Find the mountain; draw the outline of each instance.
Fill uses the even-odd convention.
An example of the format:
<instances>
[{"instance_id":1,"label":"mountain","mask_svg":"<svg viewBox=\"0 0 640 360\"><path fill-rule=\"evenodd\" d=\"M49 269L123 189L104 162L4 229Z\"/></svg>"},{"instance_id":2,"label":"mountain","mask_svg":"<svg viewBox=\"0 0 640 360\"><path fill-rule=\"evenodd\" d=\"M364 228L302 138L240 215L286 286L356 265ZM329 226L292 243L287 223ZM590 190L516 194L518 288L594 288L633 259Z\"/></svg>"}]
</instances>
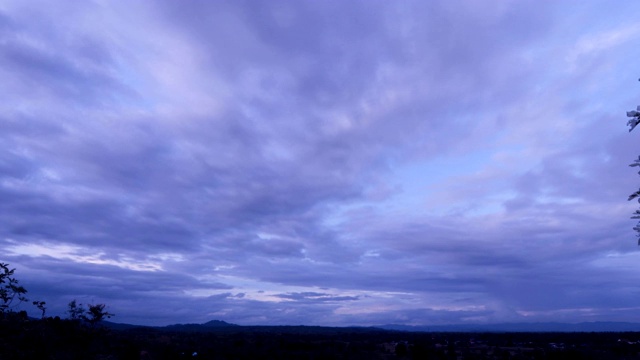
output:
<instances>
[{"instance_id":1,"label":"mountain","mask_svg":"<svg viewBox=\"0 0 640 360\"><path fill-rule=\"evenodd\" d=\"M378 326L378 328L389 330L412 332L615 332L640 331L640 323L618 322L593 322L571 323L563 323L547 322L545 323L512 323L490 324L468 324L446 325L420 326L413 326L393 324Z\"/></svg>"},{"instance_id":2,"label":"mountain","mask_svg":"<svg viewBox=\"0 0 640 360\"><path fill-rule=\"evenodd\" d=\"M203 324L202 325L206 327L238 327L239 325L228 323L224 321L218 320L212 320Z\"/></svg>"},{"instance_id":3,"label":"mountain","mask_svg":"<svg viewBox=\"0 0 640 360\"><path fill-rule=\"evenodd\" d=\"M170 325L163 327L158 327L159 329L177 331L209 331L224 328L239 327L239 325L233 324L218 320L212 320L208 322L203 324L178 324Z\"/></svg>"}]
</instances>

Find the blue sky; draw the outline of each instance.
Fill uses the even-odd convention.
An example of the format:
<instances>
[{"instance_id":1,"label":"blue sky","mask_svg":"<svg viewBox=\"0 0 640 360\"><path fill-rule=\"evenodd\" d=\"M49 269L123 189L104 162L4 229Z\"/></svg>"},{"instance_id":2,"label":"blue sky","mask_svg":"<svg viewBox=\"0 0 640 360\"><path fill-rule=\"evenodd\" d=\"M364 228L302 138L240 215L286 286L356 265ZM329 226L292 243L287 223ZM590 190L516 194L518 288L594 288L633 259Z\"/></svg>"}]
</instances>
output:
<instances>
[{"instance_id":1,"label":"blue sky","mask_svg":"<svg viewBox=\"0 0 640 360\"><path fill-rule=\"evenodd\" d=\"M640 8L636 2L570 1L447 1L197 1L85 2L3 1L0 6L0 143L5 150L0 155L0 261L11 264L31 298L47 301L50 315L63 315L67 302L106 303L117 321L151 325L222 320L239 324L370 325L396 323L419 325L463 323L633 320L638 311L640 256L629 217L638 204L625 201L640 180L630 164L640 153L637 133L627 133L625 112L640 104L640 27L634 17Z\"/></svg>"}]
</instances>

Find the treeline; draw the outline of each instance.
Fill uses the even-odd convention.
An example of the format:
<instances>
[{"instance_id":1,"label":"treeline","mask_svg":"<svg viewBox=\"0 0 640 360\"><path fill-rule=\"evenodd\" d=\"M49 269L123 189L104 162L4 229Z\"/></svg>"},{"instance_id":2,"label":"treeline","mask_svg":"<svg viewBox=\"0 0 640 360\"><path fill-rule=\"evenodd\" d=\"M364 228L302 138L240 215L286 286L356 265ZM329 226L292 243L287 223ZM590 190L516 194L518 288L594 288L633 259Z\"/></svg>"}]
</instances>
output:
<instances>
[{"instance_id":1,"label":"treeline","mask_svg":"<svg viewBox=\"0 0 640 360\"><path fill-rule=\"evenodd\" d=\"M19 281L15 276L15 268L10 268L9 264L0 262L0 319L27 319L27 314L25 310L15 311L21 304L30 301L26 296L27 291L23 286L19 285ZM69 320L79 321L83 321L91 325L94 325L107 318L111 318L114 314L107 312L105 304L88 304L86 308L74 299L69 303L67 312ZM46 319L46 302L41 300L34 300L30 303L39 310L41 319Z\"/></svg>"},{"instance_id":2,"label":"treeline","mask_svg":"<svg viewBox=\"0 0 640 360\"><path fill-rule=\"evenodd\" d=\"M68 305L67 317L62 320L59 316L53 317L46 317L47 303L42 300L34 300L30 301L27 297L28 290L23 287L15 276L15 269L10 267L9 264L0 262L0 359L95 359L108 348L110 353L114 353L113 345L108 335L109 331L99 326L100 322L115 315L106 310L106 304L92 304L84 305L72 300ZM36 308L39 314L38 318L29 317L26 310L21 310L22 304L31 304ZM124 358L120 356L115 358Z\"/></svg>"}]
</instances>

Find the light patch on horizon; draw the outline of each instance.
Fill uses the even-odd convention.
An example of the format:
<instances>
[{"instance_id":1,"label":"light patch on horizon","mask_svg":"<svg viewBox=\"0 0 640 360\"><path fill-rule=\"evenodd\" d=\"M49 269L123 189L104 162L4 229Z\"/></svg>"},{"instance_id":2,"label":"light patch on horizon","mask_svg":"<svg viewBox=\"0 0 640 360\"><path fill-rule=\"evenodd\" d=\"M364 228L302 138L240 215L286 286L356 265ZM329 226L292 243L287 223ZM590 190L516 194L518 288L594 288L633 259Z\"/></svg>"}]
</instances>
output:
<instances>
[{"instance_id":1,"label":"light patch on horizon","mask_svg":"<svg viewBox=\"0 0 640 360\"><path fill-rule=\"evenodd\" d=\"M18 244L15 240L7 239L6 242L10 244L4 248L10 256L18 256L25 255L31 257L50 257L59 260L69 260L75 263L97 265L107 265L116 266L125 269L144 272L152 272L164 270L160 262L142 261L123 255L119 255L116 259L108 258L106 252L100 251L89 254L87 249L81 247L64 244L56 244L44 241L38 243ZM172 258L160 255L159 260Z\"/></svg>"},{"instance_id":2,"label":"light patch on horizon","mask_svg":"<svg viewBox=\"0 0 640 360\"><path fill-rule=\"evenodd\" d=\"M225 283L231 286L234 292L244 294L240 299L247 300L254 300L258 301L278 303L296 301L279 295L283 294L308 293L320 293L328 297L348 297L369 296L370 293L363 291L344 291L337 289L328 288L313 286L295 286L262 281L246 278L221 274L200 277L200 280L205 282L209 281ZM226 292L221 290L200 288L196 289L185 290L185 294L196 297L207 297L222 294Z\"/></svg>"},{"instance_id":3,"label":"light patch on horizon","mask_svg":"<svg viewBox=\"0 0 640 360\"><path fill-rule=\"evenodd\" d=\"M607 310L596 308L563 308L565 309L543 310L518 310L516 311L518 314L528 318L545 318L550 320L553 319L564 319L568 316L574 316L578 314L582 317L592 317L596 316ZM635 310L640 309L637 307L635 308L626 308L623 310Z\"/></svg>"}]
</instances>

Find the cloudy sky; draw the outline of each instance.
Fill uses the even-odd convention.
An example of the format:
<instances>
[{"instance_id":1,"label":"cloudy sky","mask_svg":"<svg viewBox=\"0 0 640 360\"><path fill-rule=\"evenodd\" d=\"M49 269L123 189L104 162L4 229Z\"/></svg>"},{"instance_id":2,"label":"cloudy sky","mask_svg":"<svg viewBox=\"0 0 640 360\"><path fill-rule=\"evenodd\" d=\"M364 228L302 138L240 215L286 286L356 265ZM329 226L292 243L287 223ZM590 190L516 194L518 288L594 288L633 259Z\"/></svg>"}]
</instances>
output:
<instances>
[{"instance_id":1,"label":"cloudy sky","mask_svg":"<svg viewBox=\"0 0 640 360\"><path fill-rule=\"evenodd\" d=\"M629 217L639 204L625 200L640 184L636 169L627 166L640 154L640 133L627 131L625 113L640 104L640 3L633 1L491 1L55 1L0 1L0 262L10 263L31 299L46 300L51 315L63 315L68 302L106 303L118 322L155 325L222 320L243 325L288 324L320 325L431 324L556 321L627 321L636 319L640 306L640 254ZM38 309L22 305L35 316Z\"/></svg>"}]
</instances>

